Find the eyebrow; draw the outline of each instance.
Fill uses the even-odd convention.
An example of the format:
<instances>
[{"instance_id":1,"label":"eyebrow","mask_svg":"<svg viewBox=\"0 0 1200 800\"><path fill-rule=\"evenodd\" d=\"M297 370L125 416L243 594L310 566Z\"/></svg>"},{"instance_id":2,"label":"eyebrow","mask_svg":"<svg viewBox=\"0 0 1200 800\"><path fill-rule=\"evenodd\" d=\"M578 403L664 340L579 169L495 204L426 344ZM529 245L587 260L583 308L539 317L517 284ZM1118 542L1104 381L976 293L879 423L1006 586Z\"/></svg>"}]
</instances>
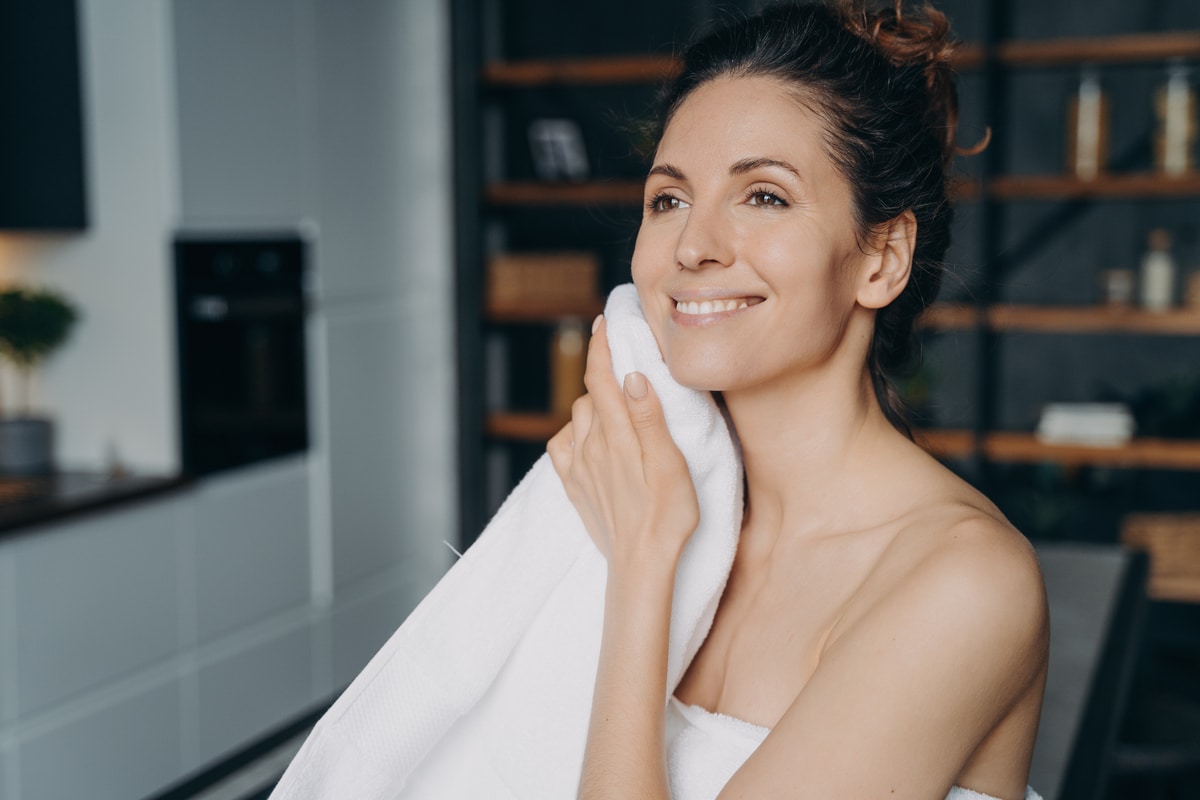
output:
<instances>
[{"instance_id":1,"label":"eyebrow","mask_svg":"<svg viewBox=\"0 0 1200 800\"><path fill-rule=\"evenodd\" d=\"M802 179L799 171L787 161L765 157L750 157L734 163L730 168L730 174L737 175L742 175L757 169L767 167L781 168L791 173L798 179Z\"/></svg>"},{"instance_id":2,"label":"eyebrow","mask_svg":"<svg viewBox=\"0 0 1200 800\"><path fill-rule=\"evenodd\" d=\"M686 180L682 171L678 168L669 164L661 164L655 166L648 172L647 177L655 175L662 175L675 180L682 181Z\"/></svg>"},{"instance_id":3,"label":"eyebrow","mask_svg":"<svg viewBox=\"0 0 1200 800\"><path fill-rule=\"evenodd\" d=\"M733 175L742 175L760 168L770 167L781 168L791 173L798 179L802 179L800 172L788 162L766 157L750 157L738 161L731 165L729 172ZM647 176L662 175L675 180L682 181L686 180L684 173L676 166L669 164L659 164L650 169Z\"/></svg>"}]
</instances>

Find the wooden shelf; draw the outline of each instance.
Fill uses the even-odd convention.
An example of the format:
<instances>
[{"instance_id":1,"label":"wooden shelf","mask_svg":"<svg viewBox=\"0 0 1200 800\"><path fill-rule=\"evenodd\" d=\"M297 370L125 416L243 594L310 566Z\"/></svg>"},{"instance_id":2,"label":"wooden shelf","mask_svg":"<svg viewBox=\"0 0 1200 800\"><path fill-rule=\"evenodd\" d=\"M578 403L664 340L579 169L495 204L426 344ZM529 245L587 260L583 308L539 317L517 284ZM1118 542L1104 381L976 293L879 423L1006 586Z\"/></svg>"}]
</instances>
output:
<instances>
[{"instance_id":1,"label":"wooden shelf","mask_svg":"<svg viewBox=\"0 0 1200 800\"><path fill-rule=\"evenodd\" d=\"M599 205L640 205L643 198L644 187L641 181L606 181L604 182L570 183L513 182L489 184L485 189L484 200L492 205L505 206Z\"/></svg>"},{"instance_id":2,"label":"wooden shelf","mask_svg":"<svg viewBox=\"0 0 1200 800\"><path fill-rule=\"evenodd\" d=\"M1012 66L1067 66L1088 63L1105 64L1163 62L1175 58L1200 59L1200 31L1151 33L1098 37L1064 38L1039 41L1013 41L999 45L996 54L1001 63Z\"/></svg>"},{"instance_id":3,"label":"wooden shelf","mask_svg":"<svg viewBox=\"0 0 1200 800\"><path fill-rule=\"evenodd\" d=\"M1040 441L1032 433L1010 432L994 432L983 437L983 450L989 461L1010 463L1056 463L1068 466L1104 466L1120 468L1186 470L1200 470L1200 440L1136 439L1125 445L1108 447L1073 444L1051 444ZM969 430L919 430L914 434L918 442L933 454L945 458L966 458L976 454L975 437Z\"/></svg>"},{"instance_id":4,"label":"wooden shelf","mask_svg":"<svg viewBox=\"0 0 1200 800\"><path fill-rule=\"evenodd\" d=\"M1030 306L1020 305L996 305L989 309L986 316L988 325L992 330L1056 333L1116 333L1150 335L1200 336L1200 311L1182 309L1154 312L1135 308ZM934 330L961 330L974 328L977 324L979 310L972 306L960 304L940 304L928 309L918 322L922 328Z\"/></svg>"},{"instance_id":5,"label":"wooden shelf","mask_svg":"<svg viewBox=\"0 0 1200 800\"><path fill-rule=\"evenodd\" d=\"M678 74L682 62L671 56L635 56L491 62L483 67L482 76L484 84L495 87L535 87L567 84L586 85L652 83L664 80Z\"/></svg>"},{"instance_id":6,"label":"wooden shelf","mask_svg":"<svg viewBox=\"0 0 1200 800\"><path fill-rule=\"evenodd\" d=\"M1200 173L1172 177L1151 173L1133 173L1129 174L1102 174L1091 180L1084 180L1068 175L1024 175L998 176L993 179L989 188L989 195L998 199L1066 199L1081 198L1126 199L1189 197L1200 195Z\"/></svg>"},{"instance_id":7,"label":"wooden shelf","mask_svg":"<svg viewBox=\"0 0 1200 800\"><path fill-rule=\"evenodd\" d=\"M531 88L561 85L598 85L655 83L675 77L682 69L682 61L672 56L631 55L625 56L509 61L493 61L482 68L482 80L485 85L500 88ZM984 49L976 44L962 44L956 50L952 59L955 67L961 70L977 69L984 64Z\"/></svg>"},{"instance_id":8,"label":"wooden shelf","mask_svg":"<svg viewBox=\"0 0 1200 800\"><path fill-rule=\"evenodd\" d=\"M967 458L973 456L976 451L975 438L971 431L943 429L921 429L913 432L917 443L935 455L945 458Z\"/></svg>"},{"instance_id":9,"label":"wooden shelf","mask_svg":"<svg viewBox=\"0 0 1200 800\"><path fill-rule=\"evenodd\" d=\"M1127 444L1113 447L1102 447L1068 444L1050 444L1039 441L1033 434L1002 432L989 434L985 439L984 447L987 458L999 462L1029 463L1050 462L1073 466L1093 465L1122 468L1188 470L1200 470L1200 441L1156 439L1136 439Z\"/></svg>"},{"instance_id":10,"label":"wooden shelf","mask_svg":"<svg viewBox=\"0 0 1200 800\"><path fill-rule=\"evenodd\" d=\"M976 306L965 304L938 303L925 310L917 320L917 327L928 330L969 330L975 328L979 321L980 309Z\"/></svg>"},{"instance_id":11,"label":"wooden shelf","mask_svg":"<svg viewBox=\"0 0 1200 800\"><path fill-rule=\"evenodd\" d=\"M497 439L535 443L545 443L568 422L569 418L546 413L532 412L494 412L487 415L484 427L485 435Z\"/></svg>"},{"instance_id":12,"label":"wooden shelf","mask_svg":"<svg viewBox=\"0 0 1200 800\"><path fill-rule=\"evenodd\" d=\"M634 180L598 181L579 183L547 183L532 181L493 183L485 187L484 196L485 202L498 206L605 205L640 205L644 196L644 183ZM968 201L977 199L979 195L979 183L974 178L953 178L948 188L951 199L957 201Z\"/></svg>"},{"instance_id":13,"label":"wooden shelf","mask_svg":"<svg viewBox=\"0 0 1200 800\"><path fill-rule=\"evenodd\" d=\"M1055 463L1067 466L1098 466L1137 469L1200 470L1200 440L1136 439L1127 444L1113 447L1070 444L1052 444L1039 441L1033 434L1017 432L995 432L983 437L983 450L988 460L1006 463ZM492 438L543 444L568 422L568 418L544 413L505 412L489 414L485 424L485 433ZM916 440L936 456L947 458L966 458L976 453L975 436L968 430L931 430L916 431Z\"/></svg>"},{"instance_id":14,"label":"wooden shelf","mask_svg":"<svg viewBox=\"0 0 1200 800\"><path fill-rule=\"evenodd\" d=\"M1029 175L999 176L993 179L989 188L989 196L1003 200L1052 200L1089 198L1104 199L1138 199L1200 197L1200 172L1179 177L1169 177L1151 173L1101 175L1088 182L1068 175ZM486 186L484 201L497 206L578 205L638 205L643 200L643 183L635 180L575 183L544 183L533 181L496 183ZM970 178L956 178L948 188L952 199L958 201L969 201L979 198L978 184Z\"/></svg>"},{"instance_id":15,"label":"wooden shelf","mask_svg":"<svg viewBox=\"0 0 1200 800\"><path fill-rule=\"evenodd\" d=\"M1200 59L1200 30L1111 36L1050 39L1041 41L1013 41L1000 44L995 51L995 58L1004 65L1031 67L1164 62L1175 58ZM620 56L509 61L497 61L484 65L481 78L484 84L493 87L528 88L559 85L589 85L654 83L676 76L681 68L681 62L675 57L663 55L627 55ZM986 62L987 53L981 45L963 42L956 49L952 61L957 70L966 71L981 68Z\"/></svg>"},{"instance_id":16,"label":"wooden shelf","mask_svg":"<svg viewBox=\"0 0 1200 800\"><path fill-rule=\"evenodd\" d=\"M604 303L602 299L596 298L586 302L557 303L523 303L519 305L485 307L484 316L487 321L493 323L556 323L568 318L581 318L588 322L604 311Z\"/></svg>"},{"instance_id":17,"label":"wooden shelf","mask_svg":"<svg viewBox=\"0 0 1200 800\"><path fill-rule=\"evenodd\" d=\"M1181 335L1200 335L1200 311L1183 309L1155 312L1132 308L1086 307L1047 307L1003 305L993 307L988 314L990 326L996 330L1077 333L1115 333Z\"/></svg>"}]
</instances>

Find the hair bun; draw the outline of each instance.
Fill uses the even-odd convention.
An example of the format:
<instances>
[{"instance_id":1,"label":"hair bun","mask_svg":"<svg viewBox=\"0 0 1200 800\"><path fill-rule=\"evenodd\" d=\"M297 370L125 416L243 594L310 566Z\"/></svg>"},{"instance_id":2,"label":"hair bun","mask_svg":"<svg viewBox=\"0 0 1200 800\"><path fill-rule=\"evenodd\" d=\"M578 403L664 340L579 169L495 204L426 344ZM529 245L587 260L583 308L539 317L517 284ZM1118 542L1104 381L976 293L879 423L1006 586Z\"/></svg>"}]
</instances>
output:
<instances>
[{"instance_id":1,"label":"hair bun","mask_svg":"<svg viewBox=\"0 0 1200 800\"><path fill-rule=\"evenodd\" d=\"M955 77L952 61L957 43L950 35L950 23L946 15L928 3L908 11L904 9L904 0L897 0L889 6L871 9L864 0L851 0L840 5L846 28L872 45L889 63L898 68L919 68L923 71L928 100L926 119L932 127L944 129L943 143L947 163L957 151L954 144L958 113Z\"/></svg>"}]
</instances>

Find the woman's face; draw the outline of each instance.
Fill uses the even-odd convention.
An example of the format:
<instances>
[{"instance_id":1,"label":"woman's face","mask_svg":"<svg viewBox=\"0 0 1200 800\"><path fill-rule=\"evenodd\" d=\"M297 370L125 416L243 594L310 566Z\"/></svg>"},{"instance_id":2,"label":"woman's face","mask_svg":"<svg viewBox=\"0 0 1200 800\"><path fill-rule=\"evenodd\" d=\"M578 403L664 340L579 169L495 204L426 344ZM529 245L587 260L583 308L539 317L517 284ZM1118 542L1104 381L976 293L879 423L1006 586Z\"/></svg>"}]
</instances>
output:
<instances>
[{"instance_id":1,"label":"woman's face","mask_svg":"<svg viewBox=\"0 0 1200 800\"><path fill-rule=\"evenodd\" d=\"M633 256L632 273L646 317L674 378L682 384L697 389L728 391L753 387L821 365L839 350L854 308L859 265L864 257L856 239L850 190L822 148L823 123L777 81L764 77L718 78L696 89L679 108L665 131L645 186L645 209Z\"/></svg>"}]
</instances>

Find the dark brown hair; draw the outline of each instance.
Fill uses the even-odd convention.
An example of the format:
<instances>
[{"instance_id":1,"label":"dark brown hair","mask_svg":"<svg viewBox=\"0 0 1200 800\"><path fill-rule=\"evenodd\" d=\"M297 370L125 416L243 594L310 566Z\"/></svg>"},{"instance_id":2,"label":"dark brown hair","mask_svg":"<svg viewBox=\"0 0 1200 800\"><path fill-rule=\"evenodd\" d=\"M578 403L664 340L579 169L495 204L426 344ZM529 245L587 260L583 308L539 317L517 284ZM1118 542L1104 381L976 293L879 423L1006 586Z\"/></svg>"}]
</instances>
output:
<instances>
[{"instance_id":1,"label":"dark brown hair","mask_svg":"<svg viewBox=\"0 0 1200 800\"><path fill-rule=\"evenodd\" d=\"M860 242L909 209L918 221L911 277L903 292L877 315L868 366L877 400L892 425L911 437L906 408L892 382L919 362L919 341L914 333L914 320L936 297L942 281L944 254L949 244L952 209L946 193L958 114L956 80L950 62L953 46L946 16L929 5L905 12L901 0L881 9L871 9L861 2L786 4L771 6L757 16L728 23L707 32L686 50L680 75L663 89L659 122L650 134L657 143L675 112L694 90L717 77L771 76L795 88L798 99L825 120L827 152L851 189Z\"/></svg>"}]
</instances>

